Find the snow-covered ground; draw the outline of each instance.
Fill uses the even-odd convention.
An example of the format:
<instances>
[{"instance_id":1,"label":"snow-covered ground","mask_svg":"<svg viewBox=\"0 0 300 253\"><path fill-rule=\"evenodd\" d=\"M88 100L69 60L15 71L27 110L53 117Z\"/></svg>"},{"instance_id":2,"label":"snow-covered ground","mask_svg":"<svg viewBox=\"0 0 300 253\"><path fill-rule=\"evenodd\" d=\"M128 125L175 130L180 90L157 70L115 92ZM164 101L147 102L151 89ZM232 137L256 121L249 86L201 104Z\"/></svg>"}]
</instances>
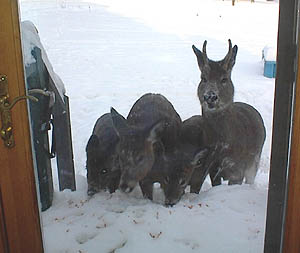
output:
<instances>
[{"instance_id":1,"label":"snow-covered ground","mask_svg":"<svg viewBox=\"0 0 300 253\"><path fill-rule=\"evenodd\" d=\"M76 0L21 0L21 20L31 20L38 28L40 37L55 71L63 80L70 102L77 191L58 192L56 179L53 206L42 214L42 219L45 249L48 253L65 252L97 253L120 252L124 253L143 252L219 252L263 252L263 247L270 153L274 86L274 80L263 77L262 49L267 45L276 47L278 16L278 1L256 0L255 4L248 1L238 1L233 8L230 0ZM229 186L225 184L212 188L207 179L199 195L187 193L177 205L169 209L162 205L163 195L160 189L156 187L154 202L144 199L138 187L130 194L124 194L118 191L112 195L106 192L97 194L89 200L86 193L85 147L97 118L108 111L112 106L126 117L134 102L145 92L161 93L171 101L183 120L195 114L200 114L200 106L196 93L200 75L195 56L191 48L193 43L201 49L204 40L208 40L207 51L209 57L215 60L222 59L227 51L229 37L239 48L236 63L231 76L235 86L235 100L246 102L257 108L263 117L267 131L267 137L258 174L254 185ZM56 176L56 166L53 160L53 175Z\"/></svg>"}]
</instances>

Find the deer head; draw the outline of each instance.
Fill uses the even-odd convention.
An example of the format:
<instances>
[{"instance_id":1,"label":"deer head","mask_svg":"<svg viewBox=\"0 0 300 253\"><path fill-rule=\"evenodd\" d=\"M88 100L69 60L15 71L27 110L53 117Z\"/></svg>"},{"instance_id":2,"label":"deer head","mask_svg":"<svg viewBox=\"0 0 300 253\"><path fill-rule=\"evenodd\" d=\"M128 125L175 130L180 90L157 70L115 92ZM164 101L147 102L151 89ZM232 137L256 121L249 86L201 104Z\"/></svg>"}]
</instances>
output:
<instances>
[{"instance_id":1,"label":"deer head","mask_svg":"<svg viewBox=\"0 0 300 253\"><path fill-rule=\"evenodd\" d=\"M113 125L120 139L118 146L118 150L120 166L121 170L120 189L125 192L131 192L138 182L144 178L153 166L155 158L153 147L154 143L158 142L158 131L159 133L164 125L159 122L155 123L148 127L144 128L139 128L134 126L128 125L126 119L119 114L114 108L111 108L111 113L112 117Z\"/></svg>"},{"instance_id":2,"label":"deer head","mask_svg":"<svg viewBox=\"0 0 300 253\"><path fill-rule=\"evenodd\" d=\"M185 191L185 189L189 183L195 168L201 165L206 157L208 153L208 148L197 149L189 145L180 145L176 150L169 154L163 155L163 163L161 167L163 168L163 178L161 181L161 186L164 192L165 196L165 204L168 206L172 206L176 204L181 198Z\"/></svg>"},{"instance_id":3,"label":"deer head","mask_svg":"<svg viewBox=\"0 0 300 253\"><path fill-rule=\"evenodd\" d=\"M202 52L193 45L192 47L195 54L197 58L199 68L201 72L201 80L198 87L198 95L202 108L203 113L210 112L214 112L222 110L226 107L233 102L234 92L234 87L231 78L231 74L233 66L234 66L238 48L236 45L233 48L232 45L231 40L229 40L229 49L227 54L224 59L220 61L216 61L210 60L207 56L206 49L207 41L204 41Z\"/></svg>"}]
</instances>

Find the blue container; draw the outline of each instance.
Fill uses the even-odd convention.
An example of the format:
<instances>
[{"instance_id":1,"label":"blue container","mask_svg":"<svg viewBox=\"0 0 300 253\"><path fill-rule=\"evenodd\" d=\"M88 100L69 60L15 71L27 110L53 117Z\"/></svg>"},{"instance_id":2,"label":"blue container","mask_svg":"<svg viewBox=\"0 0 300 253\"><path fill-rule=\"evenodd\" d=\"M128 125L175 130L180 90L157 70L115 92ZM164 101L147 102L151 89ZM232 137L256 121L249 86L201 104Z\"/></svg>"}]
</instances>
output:
<instances>
[{"instance_id":1,"label":"blue container","mask_svg":"<svg viewBox=\"0 0 300 253\"><path fill-rule=\"evenodd\" d=\"M275 78L276 74L276 61L264 61L264 76L270 78Z\"/></svg>"}]
</instances>

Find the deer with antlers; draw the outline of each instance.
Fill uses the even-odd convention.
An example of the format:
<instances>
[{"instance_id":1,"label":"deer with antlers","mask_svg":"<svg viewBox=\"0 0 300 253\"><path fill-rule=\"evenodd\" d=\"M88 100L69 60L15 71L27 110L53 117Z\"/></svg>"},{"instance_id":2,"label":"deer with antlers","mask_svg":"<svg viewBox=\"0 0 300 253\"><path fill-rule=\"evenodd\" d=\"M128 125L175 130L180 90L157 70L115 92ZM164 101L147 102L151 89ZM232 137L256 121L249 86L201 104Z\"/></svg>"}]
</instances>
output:
<instances>
[{"instance_id":1,"label":"deer with antlers","mask_svg":"<svg viewBox=\"0 0 300 253\"><path fill-rule=\"evenodd\" d=\"M214 151L211 155L201 172L203 179L195 190L197 192L200 188L206 175L209 173L213 185L217 185L221 184L221 179L229 180L228 184L241 184L245 177L246 183L253 184L256 176L262 150L266 136L266 132L261 114L255 108L248 104L240 102L234 102L234 86L230 76L235 62L238 49L236 45L233 48L229 39L229 49L227 54L223 60L219 61L210 60L207 56L206 49L207 41L204 42L202 50L197 49L193 44L192 48L197 58L198 65L201 72L201 80L198 87L198 96L202 110L202 115L201 124L205 124L204 129L208 129L203 135L203 141L207 146L211 146ZM199 122L197 116L193 123L197 129ZM190 135L196 132L189 131Z\"/></svg>"}]
</instances>

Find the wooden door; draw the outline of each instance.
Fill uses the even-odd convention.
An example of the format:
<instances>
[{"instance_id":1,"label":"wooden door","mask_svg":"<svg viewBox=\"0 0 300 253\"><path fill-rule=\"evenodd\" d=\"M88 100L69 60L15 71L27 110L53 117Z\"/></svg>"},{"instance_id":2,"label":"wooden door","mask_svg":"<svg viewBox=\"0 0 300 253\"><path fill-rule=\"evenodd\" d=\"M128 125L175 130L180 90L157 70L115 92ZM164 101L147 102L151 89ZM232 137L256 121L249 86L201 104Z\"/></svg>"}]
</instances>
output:
<instances>
[{"instance_id":1,"label":"wooden door","mask_svg":"<svg viewBox=\"0 0 300 253\"><path fill-rule=\"evenodd\" d=\"M13 132L15 140L15 147L11 148L7 148L1 138L0 141L0 244L0 252L7 252L19 253L30 252L43 252L42 239L36 190L35 178L33 165L27 106L26 101L23 100L15 105L11 110L12 114ZM1 11L0 20L0 74L7 76L10 101L14 98L25 94L24 71L20 39L20 34L18 10L18 0L0 0Z\"/></svg>"},{"instance_id":2,"label":"wooden door","mask_svg":"<svg viewBox=\"0 0 300 253\"><path fill-rule=\"evenodd\" d=\"M270 177L269 182L268 203L264 252L267 253L283 252L288 253L300 253L300 204L299 200L300 192L300 148L299 144L300 138L300 69L299 55L300 51L299 42L299 0L280 1L278 39L277 48L277 69L275 91L272 144Z\"/></svg>"},{"instance_id":3,"label":"wooden door","mask_svg":"<svg viewBox=\"0 0 300 253\"><path fill-rule=\"evenodd\" d=\"M5 224L5 220L3 210L3 208L1 196L1 188L0 190L0 252L7 253L8 251L8 240L6 230Z\"/></svg>"},{"instance_id":4,"label":"wooden door","mask_svg":"<svg viewBox=\"0 0 300 253\"><path fill-rule=\"evenodd\" d=\"M298 41L298 67L296 83L295 94L295 105L293 122L292 131L292 135L291 148L289 169L288 178L288 193L286 211L284 243L283 248L285 253L296 252L300 252L300 63L300 35Z\"/></svg>"}]
</instances>

